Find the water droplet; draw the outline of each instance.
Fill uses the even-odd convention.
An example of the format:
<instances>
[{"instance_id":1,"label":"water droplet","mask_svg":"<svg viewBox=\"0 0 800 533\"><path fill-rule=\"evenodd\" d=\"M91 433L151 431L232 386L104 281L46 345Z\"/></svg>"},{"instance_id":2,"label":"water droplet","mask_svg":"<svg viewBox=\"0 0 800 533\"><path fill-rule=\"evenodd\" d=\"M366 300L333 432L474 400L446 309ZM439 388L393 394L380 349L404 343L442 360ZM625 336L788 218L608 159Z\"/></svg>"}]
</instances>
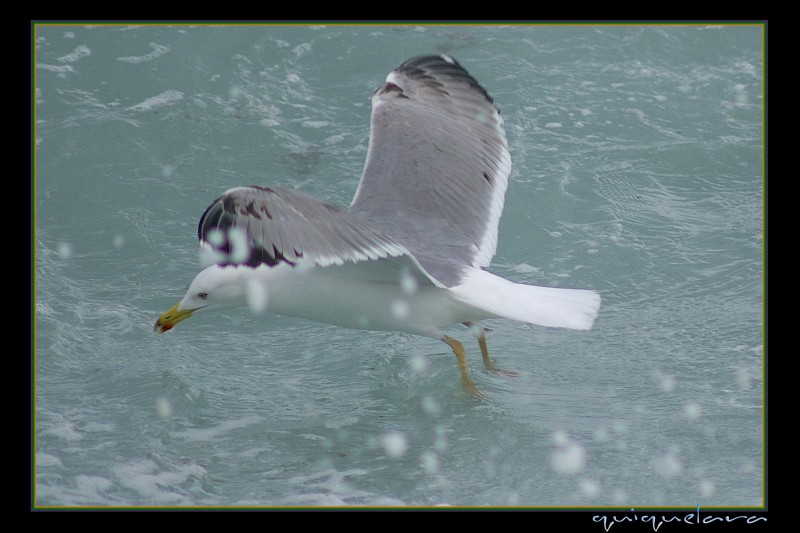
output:
<instances>
[{"instance_id":1,"label":"water droplet","mask_svg":"<svg viewBox=\"0 0 800 533\"><path fill-rule=\"evenodd\" d=\"M557 431L553 434L552 439L555 449L551 456L551 467L559 474L573 475L582 471L586 464L586 452L584 448L570 437L563 431Z\"/></svg>"},{"instance_id":2,"label":"water droplet","mask_svg":"<svg viewBox=\"0 0 800 533\"><path fill-rule=\"evenodd\" d=\"M219 252L218 252L207 246L203 246L200 250L198 259L200 264L203 268L224 262L225 258L225 255Z\"/></svg>"},{"instance_id":3,"label":"water droplet","mask_svg":"<svg viewBox=\"0 0 800 533\"><path fill-rule=\"evenodd\" d=\"M594 432L594 437L596 441L601 442L606 442L610 439L609 431L605 428L597 428Z\"/></svg>"},{"instance_id":4,"label":"water droplet","mask_svg":"<svg viewBox=\"0 0 800 533\"><path fill-rule=\"evenodd\" d=\"M411 369L415 374L421 374L425 372L429 366L429 362L427 357L423 354L416 354L409 357L408 362Z\"/></svg>"},{"instance_id":5,"label":"water droplet","mask_svg":"<svg viewBox=\"0 0 800 533\"><path fill-rule=\"evenodd\" d=\"M403 294L407 296L410 296L416 293L418 288L418 283L416 279L410 271L406 267L400 271L400 287Z\"/></svg>"},{"instance_id":6,"label":"water droplet","mask_svg":"<svg viewBox=\"0 0 800 533\"><path fill-rule=\"evenodd\" d=\"M676 451L668 451L666 454L653 460L653 466L657 474L669 478L674 477L682 471L682 463Z\"/></svg>"},{"instance_id":7,"label":"water droplet","mask_svg":"<svg viewBox=\"0 0 800 533\"><path fill-rule=\"evenodd\" d=\"M554 445L559 446L564 446L569 443L569 438L567 433L562 430L557 430L552 435L551 439Z\"/></svg>"},{"instance_id":8,"label":"water droplet","mask_svg":"<svg viewBox=\"0 0 800 533\"><path fill-rule=\"evenodd\" d=\"M750 390L753 386L753 373L747 368L742 367L738 367L735 371L736 377L736 382L739 387L745 390Z\"/></svg>"},{"instance_id":9,"label":"water droplet","mask_svg":"<svg viewBox=\"0 0 800 533\"><path fill-rule=\"evenodd\" d=\"M220 246L224 243L225 237L224 233L217 229L215 229L208 232L206 239L211 245L216 246Z\"/></svg>"},{"instance_id":10,"label":"water droplet","mask_svg":"<svg viewBox=\"0 0 800 533\"><path fill-rule=\"evenodd\" d=\"M590 498L597 497L600 493L600 482L597 480L586 478L580 480L578 484L580 492L586 497Z\"/></svg>"},{"instance_id":11,"label":"water droplet","mask_svg":"<svg viewBox=\"0 0 800 533\"><path fill-rule=\"evenodd\" d=\"M444 452L447 448L447 443L446 430L442 425L437 425L434 429L435 435L433 441L433 446L436 450L440 452Z\"/></svg>"},{"instance_id":12,"label":"water droplet","mask_svg":"<svg viewBox=\"0 0 800 533\"><path fill-rule=\"evenodd\" d=\"M234 86L230 88L229 93L229 97L234 100L236 100L242 97L244 93L244 92L241 87L236 86Z\"/></svg>"},{"instance_id":13,"label":"water droplet","mask_svg":"<svg viewBox=\"0 0 800 533\"><path fill-rule=\"evenodd\" d=\"M68 243L60 243L57 247L57 252L62 260L66 260L70 259L72 255L72 246Z\"/></svg>"},{"instance_id":14,"label":"water droplet","mask_svg":"<svg viewBox=\"0 0 800 533\"><path fill-rule=\"evenodd\" d=\"M405 320L409 317L410 313L410 305L406 301L397 299L391 305L391 313L393 317L397 320Z\"/></svg>"},{"instance_id":15,"label":"water droplet","mask_svg":"<svg viewBox=\"0 0 800 533\"><path fill-rule=\"evenodd\" d=\"M251 278L247 280L246 293L247 305L250 311L256 314L262 313L267 309L268 301L268 293L266 285L261 279L255 278Z\"/></svg>"},{"instance_id":16,"label":"water droplet","mask_svg":"<svg viewBox=\"0 0 800 533\"><path fill-rule=\"evenodd\" d=\"M427 474L432 475L436 474L439 470L440 466L440 462L439 457L437 453L431 450L426 450L421 454L420 461L422 468Z\"/></svg>"},{"instance_id":17,"label":"water droplet","mask_svg":"<svg viewBox=\"0 0 800 533\"><path fill-rule=\"evenodd\" d=\"M424 412L429 415L434 416L438 415L441 411L441 407L438 401L434 398L430 396L425 396L422 400L422 407Z\"/></svg>"},{"instance_id":18,"label":"water droplet","mask_svg":"<svg viewBox=\"0 0 800 533\"><path fill-rule=\"evenodd\" d=\"M675 388L675 379L673 376L665 374L657 370L654 374L654 378L656 381L659 388L665 392L672 392Z\"/></svg>"},{"instance_id":19,"label":"water droplet","mask_svg":"<svg viewBox=\"0 0 800 533\"><path fill-rule=\"evenodd\" d=\"M622 489L617 488L612 491L612 500L614 504L618 505L622 505L628 503L629 499L627 493Z\"/></svg>"},{"instance_id":20,"label":"water droplet","mask_svg":"<svg viewBox=\"0 0 800 533\"><path fill-rule=\"evenodd\" d=\"M705 498L709 498L713 495L715 491L715 487L713 481L709 480L703 480L700 484L700 493L701 497Z\"/></svg>"},{"instance_id":21,"label":"water droplet","mask_svg":"<svg viewBox=\"0 0 800 533\"><path fill-rule=\"evenodd\" d=\"M408 442L404 433L393 430L387 432L381 436L380 441L381 446L389 457L397 458L402 456L408 451Z\"/></svg>"},{"instance_id":22,"label":"water droplet","mask_svg":"<svg viewBox=\"0 0 800 533\"><path fill-rule=\"evenodd\" d=\"M166 398L159 398L156 403L156 411L158 416L162 419L168 419L172 414L173 410L171 402Z\"/></svg>"},{"instance_id":23,"label":"water droplet","mask_svg":"<svg viewBox=\"0 0 800 533\"><path fill-rule=\"evenodd\" d=\"M230 260L235 263L243 263L250 255L250 245L248 241L246 232L243 229L234 227L230 229L228 236L231 245Z\"/></svg>"},{"instance_id":24,"label":"water droplet","mask_svg":"<svg viewBox=\"0 0 800 533\"><path fill-rule=\"evenodd\" d=\"M702 414L702 410L700 406L697 402L692 401L688 401L684 407L684 413L687 418L691 420L697 420Z\"/></svg>"}]
</instances>

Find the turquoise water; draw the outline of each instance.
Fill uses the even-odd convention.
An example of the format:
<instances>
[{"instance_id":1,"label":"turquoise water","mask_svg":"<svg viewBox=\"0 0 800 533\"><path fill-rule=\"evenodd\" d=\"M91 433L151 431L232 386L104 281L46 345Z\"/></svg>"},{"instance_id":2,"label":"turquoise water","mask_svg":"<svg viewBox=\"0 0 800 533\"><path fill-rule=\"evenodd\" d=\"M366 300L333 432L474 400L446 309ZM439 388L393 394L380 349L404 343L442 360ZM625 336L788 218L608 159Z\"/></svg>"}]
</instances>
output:
<instances>
[{"instance_id":1,"label":"turquoise water","mask_svg":"<svg viewBox=\"0 0 800 533\"><path fill-rule=\"evenodd\" d=\"M763 323L762 28L755 26L57 26L36 27L35 338L35 505L104 506L474 505L479 506L755 506L763 504ZM597 289L604 301L593 330L582 333L490 320L489 348L500 365L520 372L516 378L486 372L467 330L451 330L467 347L473 377L488 397L476 402L461 389L454 357L444 342L397 333L351 331L291 318L238 311L194 317L162 336L151 331L158 315L178 301L199 268L195 225L206 206L228 187L253 184L291 186L346 207L353 196L366 155L371 95L392 69L411 56L439 52L454 56L493 96L505 119L513 166L493 271L518 282Z\"/></svg>"}]
</instances>

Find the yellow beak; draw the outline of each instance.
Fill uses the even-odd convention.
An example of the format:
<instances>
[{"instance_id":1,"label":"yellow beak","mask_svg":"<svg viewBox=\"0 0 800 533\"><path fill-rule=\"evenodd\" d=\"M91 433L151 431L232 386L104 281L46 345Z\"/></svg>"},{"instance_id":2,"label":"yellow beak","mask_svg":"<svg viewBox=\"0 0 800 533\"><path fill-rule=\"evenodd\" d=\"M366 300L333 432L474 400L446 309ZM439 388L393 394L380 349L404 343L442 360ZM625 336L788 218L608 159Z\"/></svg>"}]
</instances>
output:
<instances>
[{"instance_id":1,"label":"yellow beak","mask_svg":"<svg viewBox=\"0 0 800 533\"><path fill-rule=\"evenodd\" d=\"M161 315L157 320L154 327L154 331L160 334L173 328L178 323L191 316L195 309L178 310L178 303L176 305Z\"/></svg>"}]
</instances>

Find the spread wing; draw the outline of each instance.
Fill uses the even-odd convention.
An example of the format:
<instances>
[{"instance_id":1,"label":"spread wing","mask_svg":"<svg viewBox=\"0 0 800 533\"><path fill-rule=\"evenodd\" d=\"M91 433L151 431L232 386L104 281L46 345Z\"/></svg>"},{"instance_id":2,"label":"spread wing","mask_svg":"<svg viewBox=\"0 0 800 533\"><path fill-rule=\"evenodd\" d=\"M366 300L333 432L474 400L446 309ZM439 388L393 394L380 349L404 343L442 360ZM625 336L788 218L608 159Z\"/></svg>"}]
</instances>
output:
<instances>
[{"instance_id":1,"label":"spread wing","mask_svg":"<svg viewBox=\"0 0 800 533\"><path fill-rule=\"evenodd\" d=\"M386 81L373 96L368 156L361 180L351 206L351 211L369 222L370 227L379 230L407 248L429 272L449 286L457 284L464 266L487 267L496 251L498 229L511 163L501 117L490 96L455 60L445 56L426 56L408 60L387 76Z\"/></svg>"},{"instance_id":2,"label":"spread wing","mask_svg":"<svg viewBox=\"0 0 800 533\"><path fill-rule=\"evenodd\" d=\"M304 260L321 267L374 260L385 260L374 266L376 279L383 279L389 276L388 271L410 266L419 270L433 283L441 285L422 269L407 249L391 238L371 228L368 223L343 209L296 191L279 187L246 186L230 189L218 198L206 209L198 224L198 236L202 244L211 249L218 264L240 264L255 267L262 264L272 267L282 262L294 265ZM381 267L387 274L381 273Z\"/></svg>"}]
</instances>

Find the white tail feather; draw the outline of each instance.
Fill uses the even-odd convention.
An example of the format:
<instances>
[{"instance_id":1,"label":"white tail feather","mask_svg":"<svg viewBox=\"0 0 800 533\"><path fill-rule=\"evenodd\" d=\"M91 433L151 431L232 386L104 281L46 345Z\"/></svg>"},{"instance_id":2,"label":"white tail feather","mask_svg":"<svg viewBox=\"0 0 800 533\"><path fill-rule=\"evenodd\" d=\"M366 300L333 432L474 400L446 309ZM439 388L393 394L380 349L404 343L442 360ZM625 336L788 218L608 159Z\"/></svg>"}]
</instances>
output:
<instances>
[{"instance_id":1,"label":"white tail feather","mask_svg":"<svg viewBox=\"0 0 800 533\"><path fill-rule=\"evenodd\" d=\"M569 289L517 284L480 269L471 269L465 277L462 284L451 289L455 297L462 302L496 316L548 327L558 327L582 330L591 329L601 303L600 294L591 290Z\"/></svg>"}]
</instances>

